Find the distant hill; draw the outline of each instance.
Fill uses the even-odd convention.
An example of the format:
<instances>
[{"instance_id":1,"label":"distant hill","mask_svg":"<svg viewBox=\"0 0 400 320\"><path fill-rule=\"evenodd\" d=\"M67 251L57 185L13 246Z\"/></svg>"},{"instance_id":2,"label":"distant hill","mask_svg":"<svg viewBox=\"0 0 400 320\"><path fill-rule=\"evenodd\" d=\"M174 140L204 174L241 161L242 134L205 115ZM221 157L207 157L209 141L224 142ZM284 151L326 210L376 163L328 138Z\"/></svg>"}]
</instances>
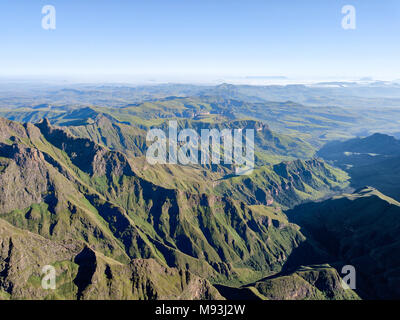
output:
<instances>
[{"instance_id":1,"label":"distant hill","mask_svg":"<svg viewBox=\"0 0 400 320\"><path fill-rule=\"evenodd\" d=\"M359 188L366 185L370 185L377 188L385 194L399 201L400 201L400 157L396 156L372 164L366 165L354 166L347 171L352 178L352 187Z\"/></svg>"},{"instance_id":2,"label":"distant hill","mask_svg":"<svg viewBox=\"0 0 400 320\"><path fill-rule=\"evenodd\" d=\"M341 167L370 164L378 162L394 156L400 156L400 140L397 140L395 137L384 134L376 133L372 135L364 138L356 138L344 141L337 141L328 143L321 148L317 153L317 155L325 159L334 161L335 164Z\"/></svg>"},{"instance_id":3,"label":"distant hill","mask_svg":"<svg viewBox=\"0 0 400 320\"><path fill-rule=\"evenodd\" d=\"M377 133L373 135L365 138L358 138L352 139L342 142L334 142L326 144L322 149L317 152L318 155L347 171L351 178L351 184L355 189L367 185L373 186L384 193L400 201L400 140L388 135Z\"/></svg>"}]
</instances>

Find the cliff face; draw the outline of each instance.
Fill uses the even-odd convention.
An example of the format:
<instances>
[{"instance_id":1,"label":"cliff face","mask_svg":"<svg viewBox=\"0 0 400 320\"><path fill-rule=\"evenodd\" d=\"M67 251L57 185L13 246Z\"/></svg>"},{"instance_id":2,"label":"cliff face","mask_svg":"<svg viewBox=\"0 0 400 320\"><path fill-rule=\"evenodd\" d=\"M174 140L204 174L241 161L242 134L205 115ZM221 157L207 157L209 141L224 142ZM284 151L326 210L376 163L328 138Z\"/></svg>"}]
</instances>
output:
<instances>
[{"instance_id":1,"label":"cliff face","mask_svg":"<svg viewBox=\"0 0 400 320\"><path fill-rule=\"evenodd\" d=\"M8 145L0 142L0 165L1 169L0 182L0 191L2 195L0 201L0 212L8 212L15 209L22 209L27 207L33 203L39 203L43 201L48 190L51 189L51 181L47 178L49 174L45 162L43 155L40 151L17 144Z\"/></svg>"},{"instance_id":2,"label":"cliff face","mask_svg":"<svg viewBox=\"0 0 400 320\"><path fill-rule=\"evenodd\" d=\"M113 174L119 176L125 174L131 175L133 173L125 157L120 152L111 152L92 141L88 139L75 137L69 134L64 130L52 127L47 119L46 119L36 125L40 130L46 140L54 146L66 153L66 154L74 165L91 176L110 176Z\"/></svg>"},{"instance_id":3,"label":"cliff face","mask_svg":"<svg viewBox=\"0 0 400 320\"><path fill-rule=\"evenodd\" d=\"M154 127L159 128L168 133L169 121L168 117L161 122L149 123L145 125L141 124L130 124L123 123L108 115L104 114L97 114L90 123L61 127L77 137L89 139L94 142L105 146L110 149L123 152L131 156L141 156L145 155L148 146L146 140L147 130ZM191 128L200 133L202 129L217 129L221 131L225 129L240 129L244 130L249 129L253 129L255 134L255 142L256 151L264 152L277 157L285 157L289 156L299 158L308 158L316 152L309 144L299 139L294 138L279 134L271 130L268 125L260 121L250 120L236 120L206 121L183 118L177 118L178 131L185 129Z\"/></svg>"},{"instance_id":4,"label":"cliff face","mask_svg":"<svg viewBox=\"0 0 400 320\"><path fill-rule=\"evenodd\" d=\"M236 199L242 200L252 204L258 204L269 205L276 204L288 208L292 207L306 200L313 200L331 195L336 191L340 191L348 185L347 176L345 173L328 165L321 160L317 159L310 160L300 160L285 162L270 166L266 166L256 169L252 175L223 180L217 188L218 191Z\"/></svg>"}]
</instances>

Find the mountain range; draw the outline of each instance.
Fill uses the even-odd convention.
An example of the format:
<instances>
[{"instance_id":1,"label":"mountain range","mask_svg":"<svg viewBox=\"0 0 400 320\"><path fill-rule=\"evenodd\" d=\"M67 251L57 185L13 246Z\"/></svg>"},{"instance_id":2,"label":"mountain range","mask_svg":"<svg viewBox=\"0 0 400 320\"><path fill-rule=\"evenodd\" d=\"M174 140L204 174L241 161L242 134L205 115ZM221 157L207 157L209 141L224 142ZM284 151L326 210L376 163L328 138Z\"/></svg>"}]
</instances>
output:
<instances>
[{"instance_id":1,"label":"mountain range","mask_svg":"<svg viewBox=\"0 0 400 320\"><path fill-rule=\"evenodd\" d=\"M265 300L304 299L328 300L347 299L392 299L400 296L398 289L400 262L394 254L399 248L399 174L400 143L395 137L382 133L353 137L362 129L345 132L356 120L357 111L346 108L305 106L298 101L272 102L265 97L272 97L283 88L255 88L225 84L215 87L175 86L141 89L119 88L122 103L113 106L104 96L111 88L66 89L53 95L76 100L77 104L53 105L46 101L41 104L0 109L0 150L0 299L260 299ZM147 131L154 128L166 130L170 120L176 121L179 129L255 129L255 168L250 175L237 176L232 165L195 165L149 164L146 159ZM52 265L57 273L57 290L42 290L42 267ZM357 272L357 287L353 290L342 287L342 266L353 265ZM101 106L81 105L85 99L105 103ZM300 87L304 94L311 95L313 89ZM375 120L368 116L368 125L377 124ZM353 86L353 93L363 90ZM327 94L331 89L317 89ZM128 99L129 94L137 99Z\"/></svg>"},{"instance_id":2,"label":"mountain range","mask_svg":"<svg viewBox=\"0 0 400 320\"><path fill-rule=\"evenodd\" d=\"M211 298L219 295L208 281L195 279L208 279L211 283L236 284L244 283L281 270L289 254L306 240L296 225L292 225L278 208L267 207L268 202L230 197L222 188L216 193L194 193L188 190L160 186L145 179L135 172L134 161L118 151L113 151L88 139L76 137L61 127L54 127L46 119L34 125L30 123L23 124L1 119L0 139L0 179L1 193L0 202L1 220L4 225L13 225L11 235L4 226L3 248L4 260L0 278L3 294L15 298L35 298L37 293L30 293L29 285L40 277L39 261L45 253L39 245L36 263L13 258L29 249L13 244L28 241L23 237L44 243L55 253L46 259L59 266L67 278L62 280L77 292L75 298L90 298L92 291L101 290L91 284L96 283L113 287L114 278L108 279L107 272L129 274L133 268L149 264L149 268L164 268L166 275L174 274L191 287L188 278L193 279ZM326 190L330 190L331 184L307 173L307 166L322 166L321 174L330 174L329 179L340 180L325 168L322 162L308 163L299 161L297 169L305 170L304 176L296 176L296 183L290 184L292 179L285 170L281 172L275 168L274 179L288 180L286 188L279 187L273 192L287 193L310 185L325 183ZM157 293L157 287L145 292L114 293L110 288L108 298L129 297L183 297L186 293L162 286L164 292ZM14 278L12 270L22 268L27 272L26 277ZM61 298L71 298L72 292L57 292ZM131 283L118 283L122 290L129 290ZM82 273L84 279L80 280L79 268L93 268ZM86 256L92 260L91 267L86 265ZM21 237L14 241L14 234L18 233ZM311 245L309 250L318 252ZM200 295L191 298L205 298ZM143 281L134 277L133 281ZM93 281L98 276L101 280Z\"/></svg>"}]
</instances>

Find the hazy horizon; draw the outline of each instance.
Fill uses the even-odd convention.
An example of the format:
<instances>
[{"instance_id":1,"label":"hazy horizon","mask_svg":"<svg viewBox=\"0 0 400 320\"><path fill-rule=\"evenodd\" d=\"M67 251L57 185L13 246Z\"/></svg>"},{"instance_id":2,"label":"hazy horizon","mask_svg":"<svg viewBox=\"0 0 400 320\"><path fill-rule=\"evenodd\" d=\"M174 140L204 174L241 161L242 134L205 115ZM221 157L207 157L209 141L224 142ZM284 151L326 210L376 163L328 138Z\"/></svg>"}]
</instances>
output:
<instances>
[{"instance_id":1,"label":"hazy horizon","mask_svg":"<svg viewBox=\"0 0 400 320\"><path fill-rule=\"evenodd\" d=\"M171 84L204 85L218 85L226 83L236 85L272 86L276 85L280 86L293 85L316 85L322 83L333 83L337 82L350 83L365 83L365 84L378 82L391 83L398 83L400 79L398 78L387 79L383 78L375 78L366 76L354 77L297 77L275 76L228 76L224 75L216 76L199 76L193 75L189 76L163 75L142 76L132 75L76 76L64 76L62 75L49 77L45 76L0 76L0 84L15 83L32 83L61 85L98 84L132 85L133 86L144 85L148 86L155 85Z\"/></svg>"}]
</instances>

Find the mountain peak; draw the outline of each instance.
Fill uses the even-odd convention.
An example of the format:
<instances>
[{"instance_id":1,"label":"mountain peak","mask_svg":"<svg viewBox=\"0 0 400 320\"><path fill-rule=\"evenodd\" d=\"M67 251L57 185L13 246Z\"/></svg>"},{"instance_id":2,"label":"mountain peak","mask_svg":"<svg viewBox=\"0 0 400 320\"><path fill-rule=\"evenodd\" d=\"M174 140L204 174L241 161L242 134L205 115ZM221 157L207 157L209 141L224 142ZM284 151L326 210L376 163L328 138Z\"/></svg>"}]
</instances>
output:
<instances>
[{"instance_id":1,"label":"mountain peak","mask_svg":"<svg viewBox=\"0 0 400 320\"><path fill-rule=\"evenodd\" d=\"M387 134L381 133L375 133L370 136L363 139L369 139L375 141L375 140L379 140L388 142L392 142L395 141L397 143L400 141L395 138L396 137Z\"/></svg>"},{"instance_id":2,"label":"mountain peak","mask_svg":"<svg viewBox=\"0 0 400 320\"><path fill-rule=\"evenodd\" d=\"M359 188L354 191L353 194L366 194L374 192L379 192L376 188L369 186L365 186L360 188Z\"/></svg>"},{"instance_id":3,"label":"mountain peak","mask_svg":"<svg viewBox=\"0 0 400 320\"><path fill-rule=\"evenodd\" d=\"M47 127L47 128L51 127L51 125L50 120L46 117L45 117L39 121L38 124L42 125L43 127Z\"/></svg>"}]
</instances>

